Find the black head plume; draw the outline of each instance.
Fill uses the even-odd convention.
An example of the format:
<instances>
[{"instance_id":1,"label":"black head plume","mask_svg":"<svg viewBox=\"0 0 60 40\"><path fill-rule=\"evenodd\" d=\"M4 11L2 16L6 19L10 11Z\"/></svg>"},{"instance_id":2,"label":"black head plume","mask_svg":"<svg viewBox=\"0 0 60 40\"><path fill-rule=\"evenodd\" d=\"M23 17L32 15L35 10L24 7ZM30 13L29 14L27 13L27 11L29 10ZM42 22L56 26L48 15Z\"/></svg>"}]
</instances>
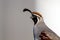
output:
<instances>
[{"instance_id":1,"label":"black head plume","mask_svg":"<svg viewBox=\"0 0 60 40\"><path fill-rule=\"evenodd\" d=\"M28 11L31 13L32 13L29 9L25 8L23 11L23 12Z\"/></svg>"}]
</instances>

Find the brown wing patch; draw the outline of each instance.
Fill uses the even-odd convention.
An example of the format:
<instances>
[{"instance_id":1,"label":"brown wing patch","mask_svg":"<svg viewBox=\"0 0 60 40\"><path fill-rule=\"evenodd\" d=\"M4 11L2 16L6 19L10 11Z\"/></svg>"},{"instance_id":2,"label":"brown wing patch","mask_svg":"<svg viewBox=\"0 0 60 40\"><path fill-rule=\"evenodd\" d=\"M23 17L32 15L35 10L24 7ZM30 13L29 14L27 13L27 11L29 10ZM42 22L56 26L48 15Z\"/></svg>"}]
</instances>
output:
<instances>
[{"instance_id":1,"label":"brown wing patch","mask_svg":"<svg viewBox=\"0 0 60 40\"><path fill-rule=\"evenodd\" d=\"M52 40L51 36L47 33L49 32L44 31L43 30L39 36L41 39L42 40Z\"/></svg>"}]
</instances>

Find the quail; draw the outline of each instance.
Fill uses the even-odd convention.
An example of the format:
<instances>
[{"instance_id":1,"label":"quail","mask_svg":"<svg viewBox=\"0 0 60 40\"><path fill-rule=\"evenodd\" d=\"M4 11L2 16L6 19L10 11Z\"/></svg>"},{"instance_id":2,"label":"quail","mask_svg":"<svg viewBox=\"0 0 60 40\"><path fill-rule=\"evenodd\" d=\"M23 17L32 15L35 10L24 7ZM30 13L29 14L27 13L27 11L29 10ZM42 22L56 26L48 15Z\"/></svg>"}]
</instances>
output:
<instances>
[{"instance_id":1,"label":"quail","mask_svg":"<svg viewBox=\"0 0 60 40\"><path fill-rule=\"evenodd\" d=\"M50 29L49 29L45 23L44 22L42 15L38 12L33 12L30 10L26 8L25 9L24 7L23 12L27 11L31 13L32 17L30 18L32 19L34 23L33 30L33 34L34 40L60 40L60 37Z\"/></svg>"}]
</instances>

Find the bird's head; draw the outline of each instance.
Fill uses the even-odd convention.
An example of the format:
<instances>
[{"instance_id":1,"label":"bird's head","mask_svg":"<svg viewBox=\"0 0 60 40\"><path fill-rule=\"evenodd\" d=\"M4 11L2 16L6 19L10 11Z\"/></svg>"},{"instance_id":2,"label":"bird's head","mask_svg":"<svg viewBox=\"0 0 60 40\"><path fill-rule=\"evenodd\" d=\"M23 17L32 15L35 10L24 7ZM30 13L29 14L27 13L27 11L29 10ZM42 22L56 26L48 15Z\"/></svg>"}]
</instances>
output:
<instances>
[{"instance_id":1,"label":"bird's head","mask_svg":"<svg viewBox=\"0 0 60 40\"><path fill-rule=\"evenodd\" d=\"M30 12L32 16L31 17L32 21L33 19L34 25L38 22L43 18L41 14L37 12L32 12L28 9L26 8L22 10L24 11L22 12L29 11Z\"/></svg>"}]
</instances>

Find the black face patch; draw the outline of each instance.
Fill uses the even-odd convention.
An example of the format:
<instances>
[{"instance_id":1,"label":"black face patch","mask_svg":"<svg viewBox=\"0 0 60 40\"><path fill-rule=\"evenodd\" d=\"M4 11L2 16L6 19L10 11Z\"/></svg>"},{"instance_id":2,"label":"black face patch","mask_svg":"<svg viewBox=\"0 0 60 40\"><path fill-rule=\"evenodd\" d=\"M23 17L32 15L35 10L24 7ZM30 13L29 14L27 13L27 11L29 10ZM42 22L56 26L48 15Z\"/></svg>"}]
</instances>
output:
<instances>
[{"instance_id":1,"label":"black face patch","mask_svg":"<svg viewBox=\"0 0 60 40\"><path fill-rule=\"evenodd\" d=\"M33 22L34 20L34 26L36 24L38 20L36 15L33 15L32 18Z\"/></svg>"}]
</instances>

